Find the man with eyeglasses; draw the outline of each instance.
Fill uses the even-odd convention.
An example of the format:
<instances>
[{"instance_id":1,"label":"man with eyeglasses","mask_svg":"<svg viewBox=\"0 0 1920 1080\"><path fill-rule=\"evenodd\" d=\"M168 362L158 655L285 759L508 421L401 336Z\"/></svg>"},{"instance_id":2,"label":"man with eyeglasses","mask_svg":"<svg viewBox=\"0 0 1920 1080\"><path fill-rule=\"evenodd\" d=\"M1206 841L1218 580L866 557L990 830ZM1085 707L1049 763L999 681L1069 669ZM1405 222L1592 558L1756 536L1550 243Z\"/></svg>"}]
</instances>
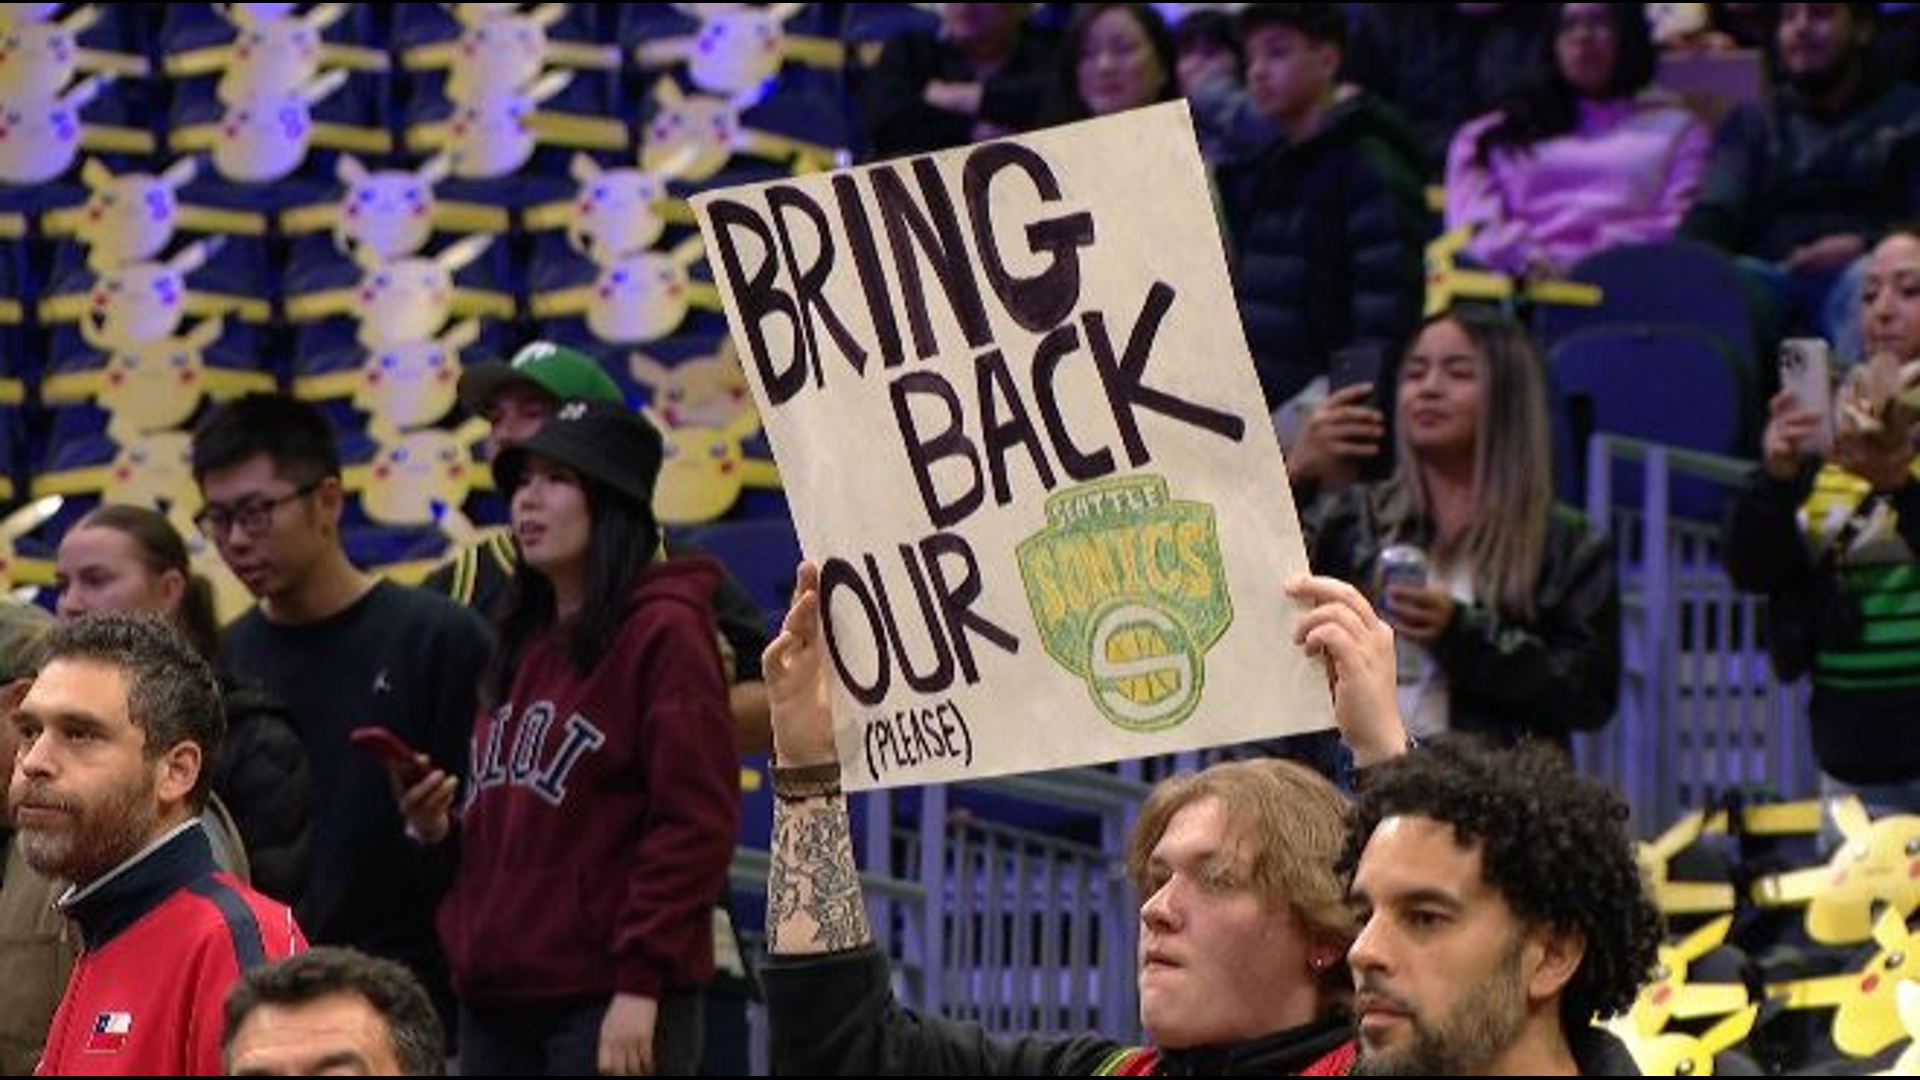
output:
<instances>
[{"instance_id":1,"label":"man with eyeglasses","mask_svg":"<svg viewBox=\"0 0 1920 1080\"><path fill-rule=\"evenodd\" d=\"M454 775L465 775L478 678L489 657L490 636L479 618L444 597L369 577L350 563L343 544L341 467L331 423L315 407L283 395L253 394L228 403L211 414L194 435L191 464L205 504L195 521L259 604L230 627L221 656L235 676L259 681L289 705L312 764L314 817L307 893L297 913L316 944L346 945L400 962L415 971L447 1017L452 1000L433 916L451 878L451 864L409 843L379 759L352 749L347 734L358 726L383 726Z\"/></svg>"}]
</instances>

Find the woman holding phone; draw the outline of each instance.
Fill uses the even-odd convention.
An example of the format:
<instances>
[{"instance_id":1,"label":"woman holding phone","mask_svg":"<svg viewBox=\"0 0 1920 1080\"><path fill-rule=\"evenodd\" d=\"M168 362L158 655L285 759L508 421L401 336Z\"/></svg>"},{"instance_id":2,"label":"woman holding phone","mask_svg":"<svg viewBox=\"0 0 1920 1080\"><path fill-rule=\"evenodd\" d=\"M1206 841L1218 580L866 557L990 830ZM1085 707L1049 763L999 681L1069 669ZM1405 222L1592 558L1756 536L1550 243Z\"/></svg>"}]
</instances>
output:
<instances>
[{"instance_id":1,"label":"woman holding phone","mask_svg":"<svg viewBox=\"0 0 1920 1080\"><path fill-rule=\"evenodd\" d=\"M1920 666L1904 633L1920 603L1920 584L1913 573L1920 548L1920 482L1915 464L1913 410L1885 387L1856 402L1857 410L1842 410L1839 422L1805 403L1790 384L1771 400L1763 442L1764 461L1735 500L1726 535L1727 567L1737 585L1769 596L1769 649L1781 679L1813 676L1809 715L1813 748L1828 794L1858 793L1875 814L1920 812ZM1862 319L1868 355L1904 364L1920 358L1920 226L1893 230L1871 253L1862 293ZM1822 430L1833 431L1830 457L1819 450Z\"/></svg>"},{"instance_id":2,"label":"woman holding phone","mask_svg":"<svg viewBox=\"0 0 1920 1080\"><path fill-rule=\"evenodd\" d=\"M1394 470L1386 482L1352 486L1328 496L1303 514L1313 572L1347 580L1370 594L1402 642L1399 705L1411 731L1423 738L1461 730L1504 745L1528 737L1566 744L1570 731L1602 726L1616 708L1620 670L1618 585L1609 544L1576 513L1553 502L1545 372L1523 327L1496 312L1458 308L1427 321L1400 365L1397 379ZM1321 412L1345 407L1330 397Z\"/></svg>"},{"instance_id":3,"label":"woman holding phone","mask_svg":"<svg viewBox=\"0 0 1920 1080\"><path fill-rule=\"evenodd\" d=\"M738 766L711 599L719 570L710 561L661 559L661 534L650 509L664 443L650 423L614 404L569 402L529 440L498 455L493 466L522 556L498 623L499 646L485 685L458 822L458 870L438 920L460 1006L460 1065L464 1075L687 1073L699 1060L701 991L713 970L711 910L725 887L738 819ZM401 803L412 834L426 843L445 841L454 829L458 780L435 768L403 792Z\"/></svg>"}]
</instances>

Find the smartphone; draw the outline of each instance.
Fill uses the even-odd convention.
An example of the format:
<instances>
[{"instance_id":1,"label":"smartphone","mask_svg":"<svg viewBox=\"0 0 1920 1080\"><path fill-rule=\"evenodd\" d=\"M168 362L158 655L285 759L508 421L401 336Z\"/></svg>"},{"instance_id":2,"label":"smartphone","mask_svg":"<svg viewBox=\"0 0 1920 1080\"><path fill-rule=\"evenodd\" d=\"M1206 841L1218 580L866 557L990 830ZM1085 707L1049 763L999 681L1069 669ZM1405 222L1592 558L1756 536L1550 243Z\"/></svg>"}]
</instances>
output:
<instances>
[{"instance_id":1,"label":"smartphone","mask_svg":"<svg viewBox=\"0 0 1920 1080\"><path fill-rule=\"evenodd\" d=\"M348 738L353 746L369 753L385 766L389 766L398 770L403 784L409 787L417 783L427 775L429 768L420 762L418 751L384 726L363 726L350 730Z\"/></svg>"},{"instance_id":2,"label":"smartphone","mask_svg":"<svg viewBox=\"0 0 1920 1080\"><path fill-rule=\"evenodd\" d=\"M1384 365L1384 350L1376 344L1356 344L1332 352L1329 362L1328 387L1330 394L1351 386L1365 384L1376 385Z\"/></svg>"},{"instance_id":3,"label":"smartphone","mask_svg":"<svg viewBox=\"0 0 1920 1080\"><path fill-rule=\"evenodd\" d=\"M1819 426L1810 449L1824 456L1831 455L1834 433L1832 366L1828 342L1818 338L1789 338L1780 343L1778 355L1780 386L1792 394L1798 407L1819 418Z\"/></svg>"}]
</instances>

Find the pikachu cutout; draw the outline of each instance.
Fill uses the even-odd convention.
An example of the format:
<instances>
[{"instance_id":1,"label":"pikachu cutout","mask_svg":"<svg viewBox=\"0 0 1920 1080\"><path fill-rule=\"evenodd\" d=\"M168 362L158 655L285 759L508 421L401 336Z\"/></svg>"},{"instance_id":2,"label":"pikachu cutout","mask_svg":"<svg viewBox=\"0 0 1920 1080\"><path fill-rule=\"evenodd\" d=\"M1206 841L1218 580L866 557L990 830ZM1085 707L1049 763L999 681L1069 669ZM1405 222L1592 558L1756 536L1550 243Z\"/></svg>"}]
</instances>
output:
<instances>
[{"instance_id":1,"label":"pikachu cutout","mask_svg":"<svg viewBox=\"0 0 1920 1080\"><path fill-rule=\"evenodd\" d=\"M1642 1035L1627 1022L1617 1019L1605 1026L1625 1044L1641 1074L1648 1076L1705 1076L1713 1074L1716 1056L1737 1046L1750 1034L1759 1010L1759 1005L1749 1005L1727 1016L1699 1035L1671 1032L1654 1035Z\"/></svg>"},{"instance_id":2,"label":"pikachu cutout","mask_svg":"<svg viewBox=\"0 0 1920 1080\"><path fill-rule=\"evenodd\" d=\"M81 336L91 348L107 354L135 351L145 344L174 336L186 316L212 317L231 313L249 321L266 321L266 302L192 290L185 279L223 245L223 238L213 237L186 246L164 261L134 261L100 274L87 292L51 296L40 302L40 319L45 323L77 322Z\"/></svg>"},{"instance_id":3,"label":"pikachu cutout","mask_svg":"<svg viewBox=\"0 0 1920 1080\"><path fill-rule=\"evenodd\" d=\"M451 4L451 10L462 29L457 41L437 42L407 50L402 64L411 71L447 70L446 95L453 102L466 102L502 88L527 88L551 66L580 70L618 71L620 64L619 51L612 47L550 39L548 31L567 17L570 4L542 4L523 14L515 4Z\"/></svg>"},{"instance_id":4,"label":"pikachu cutout","mask_svg":"<svg viewBox=\"0 0 1920 1080\"><path fill-rule=\"evenodd\" d=\"M348 490L358 492L368 518L385 525L439 528L457 542L477 533L460 508L474 491L490 486L490 478L473 451L488 436L489 424L477 417L453 431L429 429L387 434L381 438L371 462L347 467L342 478Z\"/></svg>"},{"instance_id":5,"label":"pikachu cutout","mask_svg":"<svg viewBox=\"0 0 1920 1080\"><path fill-rule=\"evenodd\" d=\"M55 579L54 565L50 560L24 558L17 553L17 541L53 518L63 505L64 499L56 495L47 495L36 499L19 508L0 520L0 593L10 593L17 589L50 586Z\"/></svg>"},{"instance_id":6,"label":"pikachu cutout","mask_svg":"<svg viewBox=\"0 0 1920 1080\"><path fill-rule=\"evenodd\" d=\"M495 238L477 234L455 242L432 257L413 256L385 262L363 247L357 257L363 271L357 286L303 294L287 300L288 319L298 324L336 316L353 316L359 320L357 340L367 351L435 338L453 317L512 318L514 300L506 294L457 286L452 276L487 252Z\"/></svg>"},{"instance_id":7,"label":"pikachu cutout","mask_svg":"<svg viewBox=\"0 0 1920 1080\"><path fill-rule=\"evenodd\" d=\"M147 432L185 425L208 396L221 400L275 389L271 374L209 367L204 351L223 334L224 319L204 319L186 334L132 342L112 351L104 368L51 374L42 382L42 396L49 405L70 405L92 400L111 415L116 428Z\"/></svg>"},{"instance_id":8,"label":"pikachu cutout","mask_svg":"<svg viewBox=\"0 0 1920 1080\"><path fill-rule=\"evenodd\" d=\"M640 161L641 169L658 173L680 158L686 162L678 170L681 179L697 183L714 178L737 154L787 165L795 175L831 168L838 152L834 148L767 131L745 127L740 115L754 103L750 96L725 97L685 93L670 76L655 83L653 93L655 110L645 126Z\"/></svg>"},{"instance_id":9,"label":"pikachu cutout","mask_svg":"<svg viewBox=\"0 0 1920 1080\"><path fill-rule=\"evenodd\" d=\"M50 236L72 236L87 248L88 267L97 274L109 272L128 264L158 258L182 229L199 233L261 237L266 234L266 219L260 214L180 203L179 191L199 173L199 159L185 156L158 173L135 172L115 174L96 158L89 158L79 174L89 193L84 205L52 211L43 217L43 231Z\"/></svg>"},{"instance_id":10,"label":"pikachu cutout","mask_svg":"<svg viewBox=\"0 0 1920 1080\"><path fill-rule=\"evenodd\" d=\"M537 293L531 298L534 318L583 317L595 337L610 344L641 344L662 338L678 330L694 310L720 311L718 290L712 283L693 280L689 269L705 257L702 238L694 234L668 251L645 251L624 255L601 264L594 283Z\"/></svg>"},{"instance_id":11,"label":"pikachu cutout","mask_svg":"<svg viewBox=\"0 0 1920 1080\"><path fill-rule=\"evenodd\" d=\"M22 186L46 184L68 173L82 149L103 153L148 154L155 152L152 135L136 129L89 123L80 114L115 77L110 73L87 77L57 93L42 95L17 95L0 92L0 183Z\"/></svg>"},{"instance_id":12,"label":"pikachu cutout","mask_svg":"<svg viewBox=\"0 0 1920 1080\"><path fill-rule=\"evenodd\" d=\"M671 159L659 171L630 168L607 169L587 154L576 154L570 162L570 174L579 187L574 198L530 208L525 217L529 231L564 229L569 248L598 264L653 247L669 224L692 226L695 222L688 204L671 196L667 186L693 160L691 151Z\"/></svg>"},{"instance_id":13,"label":"pikachu cutout","mask_svg":"<svg viewBox=\"0 0 1920 1080\"><path fill-rule=\"evenodd\" d=\"M104 353L131 351L144 343L174 336L187 315L210 317L232 312L265 321L264 301L251 302L192 290L187 286L186 276L199 269L224 242L216 237L189 244L164 261L133 261L99 275L87 294L70 293L46 298L39 306L42 322L78 322L80 333L89 346Z\"/></svg>"},{"instance_id":14,"label":"pikachu cutout","mask_svg":"<svg viewBox=\"0 0 1920 1080\"><path fill-rule=\"evenodd\" d=\"M150 69L144 57L86 48L78 38L100 21L100 10L92 4L84 5L55 20L53 16L61 5L33 5L9 4L0 9L0 100L42 100L56 96L81 74L108 74L121 77L145 77Z\"/></svg>"},{"instance_id":15,"label":"pikachu cutout","mask_svg":"<svg viewBox=\"0 0 1920 1080\"><path fill-rule=\"evenodd\" d=\"M1641 1036L1654 1036L1664 1031L1672 1019L1690 1020L1734 1014L1751 1004L1748 988L1742 983L1694 983L1688 978L1691 964L1724 944L1734 919L1730 913L1705 924L1676 944L1662 944L1658 950L1658 965L1651 981L1644 985L1625 1018Z\"/></svg>"},{"instance_id":16,"label":"pikachu cutout","mask_svg":"<svg viewBox=\"0 0 1920 1080\"><path fill-rule=\"evenodd\" d=\"M460 353L480 338L479 321L469 319L456 324L438 337L412 341L395 341L368 352L361 365L351 370L304 376L295 380L294 394L311 401L351 397L354 407L369 415L368 430L382 442L397 437L403 430L436 424L452 412L457 400L457 385L462 368Z\"/></svg>"},{"instance_id":17,"label":"pikachu cutout","mask_svg":"<svg viewBox=\"0 0 1920 1080\"><path fill-rule=\"evenodd\" d=\"M236 35L231 43L169 57L166 66L175 79L219 72L216 97L225 104L291 93L329 70L384 72L391 66L381 50L324 42L322 34L348 13L345 3L316 4L303 14L251 5L224 5L216 9L235 26Z\"/></svg>"},{"instance_id":18,"label":"pikachu cutout","mask_svg":"<svg viewBox=\"0 0 1920 1080\"><path fill-rule=\"evenodd\" d=\"M748 436L759 429L759 418L748 382L730 337L725 339L713 355L680 361L670 367L639 351L629 354L629 373L635 382L650 389L650 410L657 415L664 430L698 427L722 430L744 430Z\"/></svg>"},{"instance_id":19,"label":"pikachu cutout","mask_svg":"<svg viewBox=\"0 0 1920 1080\"><path fill-rule=\"evenodd\" d=\"M468 101L456 101L450 119L414 124L407 132L408 147L416 152L448 152L455 176L465 179L498 179L514 173L531 160L536 149L543 143L578 149L618 151L629 145L626 126L613 118L542 112L540 106L566 89L574 73L552 70L528 86L491 89Z\"/></svg>"},{"instance_id":20,"label":"pikachu cutout","mask_svg":"<svg viewBox=\"0 0 1920 1080\"><path fill-rule=\"evenodd\" d=\"M1909 929L1905 918L1895 909L1885 908L1872 923L1872 938L1877 948L1864 965L1854 972L1809 978L1768 986L1769 995L1780 998L1788 1010L1835 1008L1832 1035L1835 1046L1850 1058L1870 1058L1890 1048L1906 1037L1896 993L1901 984L1920 980L1920 934Z\"/></svg>"},{"instance_id":21,"label":"pikachu cutout","mask_svg":"<svg viewBox=\"0 0 1920 1080\"><path fill-rule=\"evenodd\" d=\"M237 28L233 42L173 55L165 62L169 74L178 79L219 73L214 95L224 110L217 122L178 125L170 137L175 150L211 151L217 172L228 180L244 183L265 183L282 179L300 169L311 147L381 155L392 151L392 140L385 128L315 120L312 108L345 87L351 71L385 71L389 65L382 51L323 42L322 33L347 13L346 4L318 4L302 15L279 5L221 5L218 10Z\"/></svg>"},{"instance_id":22,"label":"pikachu cutout","mask_svg":"<svg viewBox=\"0 0 1920 1080\"><path fill-rule=\"evenodd\" d=\"M186 79L218 74L216 98L226 104L294 91L331 69L381 73L391 66L381 50L326 42L322 35L347 14L347 4L323 3L297 14L298 5L250 4L215 4L213 9L235 27L233 41L169 55L163 65L171 79Z\"/></svg>"},{"instance_id":23,"label":"pikachu cutout","mask_svg":"<svg viewBox=\"0 0 1920 1080\"><path fill-rule=\"evenodd\" d=\"M191 432L181 431L139 431L126 426L110 424L109 432L116 447L113 458L106 464L45 471L34 478L33 495L97 495L106 502L125 502L167 510L197 505L199 497L191 468Z\"/></svg>"},{"instance_id":24,"label":"pikachu cutout","mask_svg":"<svg viewBox=\"0 0 1920 1080\"><path fill-rule=\"evenodd\" d=\"M678 11L700 21L693 35L658 38L636 48L636 58L642 67L657 69L685 63L689 80L702 91L723 96L759 91L789 62L827 70L839 70L845 63L844 47L836 40L787 34L784 24L804 10L805 4L776 4L763 7L744 4L676 4Z\"/></svg>"},{"instance_id":25,"label":"pikachu cutout","mask_svg":"<svg viewBox=\"0 0 1920 1080\"><path fill-rule=\"evenodd\" d=\"M1602 301L1602 291L1595 285L1570 280L1520 281L1499 272L1465 268L1458 265L1458 256L1471 238L1471 230L1465 226L1449 231L1429 243L1425 251L1426 285L1424 317L1431 318L1443 313L1460 301L1483 301L1504 302L1520 299L1536 304L1584 307L1598 306Z\"/></svg>"},{"instance_id":26,"label":"pikachu cutout","mask_svg":"<svg viewBox=\"0 0 1920 1080\"><path fill-rule=\"evenodd\" d=\"M452 160L446 153L433 156L416 169L370 170L352 154L341 154L336 163L336 176L344 189L338 201L290 209L280 216L282 229L291 237L330 231L338 252L358 259L363 250L388 261L421 252L435 231L500 235L509 231L511 222L504 209L442 199L434 188L451 174Z\"/></svg>"},{"instance_id":27,"label":"pikachu cutout","mask_svg":"<svg viewBox=\"0 0 1920 1080\"><path fill-rule=\"evenodd\" d=\"M1806 930L1813 939L1824 944L1849 944L1866 940L1875 928L1874 909L1885 904L1902 920L1920 907L1920 815L1893 815L1872 822L1856 796L1832 801L1829 810L1845 839L1825 865L1766 877L1754 884L1754 898L1761 906L1807 906Z\"/></svg>"},{"instance_id":28,"label":"pikachu cutout","mask_svg":"<svg viewBox=\"0 0 1920 1080\"><path fill-rule=\"evenodd\" d=\"M1735 907L1735 892L1730 882L1689 882L1671 880L1670 868L1672 859L1697 841L1705 833L1706 817L1704 812L1696 810L1682 817L1652 842L1638 843L1636 853L1640 868L1657 906L1666 916L1708 914L1730 911Z\"/></svg>"},{"instance_id":29,"label":"pikachu cutout","mask_svg":"<svg viewBox=\"0 0 1920 1080\"><path fill-rule=\"evenodd\" d=\"M727 428L689 427L669 428L658 415L650 413L649 418L661 429L666 443L663 463L656 487L653 510L664 525L697 525L717 520L731 510L747 488L778 489L781 483L777 467L770 461L747 458L742 442L760 428L757 413L742 414Z\"/></svg>"}]
</instances>

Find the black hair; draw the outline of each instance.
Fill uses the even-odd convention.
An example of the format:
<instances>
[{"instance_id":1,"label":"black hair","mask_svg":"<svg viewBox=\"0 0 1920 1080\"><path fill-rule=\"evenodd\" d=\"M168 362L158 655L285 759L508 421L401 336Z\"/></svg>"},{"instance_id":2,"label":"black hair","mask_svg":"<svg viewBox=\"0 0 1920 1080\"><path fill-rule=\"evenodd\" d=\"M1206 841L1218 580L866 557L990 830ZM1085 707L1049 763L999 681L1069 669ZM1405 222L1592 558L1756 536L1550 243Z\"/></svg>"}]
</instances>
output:
<instances>
[{"instance_id":1,"label":"black hair","mask_svg":"<svg viewBox=\"0 0 1920 1080\"><path fill-rule=\"evenodd\" d=\"M585 494L591 522L582 608L565 626L566 651L577 672L585 675L603 658L632 609L634 585L643 570L653 561L663 538L651 510L585 475L574 473ZM495 616L500 641L486 682L497 705L507 700L515 673L530 641L555 626L558 616L555 592L549 579L522 559L517 563L510 586Z\"/></svg>"},{"instance_id":2,"label":"black hair","mask_svg":"<svg viewBox=\"0 0 1920 1080\"><path fill-rule=\"evenodd\" d=\"M1460 843L1480 845L1482 876L1524 921L1582 935L1586 952L1562 995L1560 1019L1567 1034L1584 1029L1596 1014L1604 1016L1626 1011L1654 968L1663 931L1661 917L1648 895L1626 827L1628 805L1607 787L1574 773L1562 750L1536 741L1501 749L1459 738L1417 750L1370 770L1351 822L1339 870L1350 881L1377 826L1391 816L1413 816L1451 825Z\"/></svg>"},{"instance_id":3,"label":"black hair","mask_svg":"<svg viewBox=\"0 0 1920 1080\"><path fill-rule=\"evenodd\" d=\"M201 422L192 439L192 469L196 481L202 481L207 473L239 466L261 454L269 457L278 476L297 485L307 485L341 475L341 464L333 425L317 407L287 395L275 393L251 393L216 408Z\"/></svg>"},{"instance_id":4,"label":"black hair","mask_svg":"<svg viewBox=\"0 0 1920 1080\"><path fill-rule=\"evenodd\" d=\"M1559 21L1568 4L1556 4L1550 9L1535 48L1532 72L1520 90L1502 105L1502 118L1479 136L1474 155L1484 166L1499 149L1528 150L1535 144L1573 131L1578 122L1578 94L1561 73L1556 50ZM1617 42L1616 59L1606 91L1607 99L1629 98L1637 94L1652 83L1659 59L1643 3L1609 3L1605 5Z\"/></svg>"}]
</instances>

